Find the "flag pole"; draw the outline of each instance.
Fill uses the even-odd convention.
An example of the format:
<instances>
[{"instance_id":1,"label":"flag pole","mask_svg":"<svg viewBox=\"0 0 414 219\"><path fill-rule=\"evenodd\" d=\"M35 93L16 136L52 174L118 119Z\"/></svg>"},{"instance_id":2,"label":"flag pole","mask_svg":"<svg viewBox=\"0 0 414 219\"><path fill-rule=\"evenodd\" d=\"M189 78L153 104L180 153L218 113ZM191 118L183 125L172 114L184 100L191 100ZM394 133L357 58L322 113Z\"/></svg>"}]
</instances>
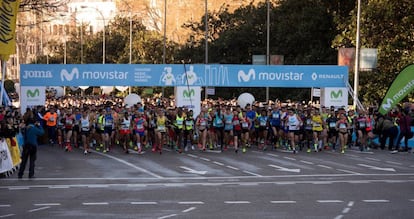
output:
<instances>
[{"instance_id":1,"label":"flag pole","mask_svg":"<svg viewBox=\"0 0 414 219\"><path fill-rule=\"evenodd\" d=\"M2 60L1 59L2 72L1 87L0 102L0 106L3 106L3 102L4 88L4 83L6 71L6 61Z\"/></svg>"}]
</instances>

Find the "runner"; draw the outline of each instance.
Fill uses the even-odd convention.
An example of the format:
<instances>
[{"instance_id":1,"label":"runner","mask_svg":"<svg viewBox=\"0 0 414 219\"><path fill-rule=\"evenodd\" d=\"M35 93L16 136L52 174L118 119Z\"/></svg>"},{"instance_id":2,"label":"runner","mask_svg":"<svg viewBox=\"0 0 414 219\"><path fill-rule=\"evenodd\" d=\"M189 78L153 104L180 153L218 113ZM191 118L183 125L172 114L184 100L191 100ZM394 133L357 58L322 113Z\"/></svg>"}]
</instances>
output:
<instances>
[{"instance_id":1,"label":"runner","mask_svg":"<svg viewBox=\"0 0 414 219\"><path fill-rule=\"evenodd\" d=\"M184 134L183 132L184 147L185 151L188 151L188 144L190 144L192 150L196 149L195 148L193 144L194 128L194 123L193 112L191 109L187 114L184 121Z\"/></svg>"},{"instance_id":2,"label":"runner","mask_svg":"<svg viewBox=\"0 0 414 219\"><path fill-rule=\"evenodd\" d=\"M84 155L86 155L91 152L90 151L89 144L90 146L90 132L92 128L92 121L90 118L89 113L89 109L85 108L82 113L82 115L79 121L80 121L80 125L78 126L80 135L81 135L81 139L84 151Z\"/></svg>"},{"instance_id":3,"label":"runner","mask_svg":"<svg viewBox=\"0 0 414 219\"><path fill-rule=\"evenodd\" d=\"M201 138L201 144L199 144L199 148L204 151L206 150L207 137L208 129L208 121L212 119L211 118L207 111L207 108L203 107L201 110L200 114L197 116L196 123L197 130L199 131L199 138Z\"/></svg>"},{"instance_id":4,"label":"runner","mask_svg":"<svg viewBox=\"0 0 414 219\"><path fill-rule=\"evenodd\" d=\"M345 149L347 144L348 138L348 130L350 125L347 118L344 114L340 114L339 119L336 123L336 128L338 132L339 140L341 148L341 153L345 153Z\"/></svg>"},{"instance_id":5,"label":"runner","mask_svg":"<svg viewBox=\"0 0 414 219\"><path fill-rule=\"evenodd\" d=\"M72 112L72 110L71 108L67 108L66 111L64 118L65 136L65 150L68 151L72 151L71 141L72 139L72 135L74 127L75 120L75 116Z\"/></svg>"},{"instance_id":6,"label":"runner","mask_svg":"<svg viewBox=\"0 0 414 219\"><path fill-rule=\"evenodd\" d=\"M122 116L120 118L119 125L118 130L119 128L119 143L122 147L125 153L129 153L128 146L129 143L131 139L130 140L131 134L131 126L132 122L131 117L128 112L124 112Z\"/></svg>"},{"instance_id":7,"label":"runner","mask_svg":"<svg viewBox=\"0 0 414 219\"><path fill-rule=\"evenodd\" d=\"M312 116L312 125L314 144L314 151L317 152L321 150L322 150L322 143L321 134L324 129L325 125L325 123L320 114L320 113L319 109L313 109L311 114Z\"/></svg>"},{"instance_id":8,"label":"runner","mask_svg":"<svg viewBox=\"0 0 414 219\"><path fill-rule=\"evenodd\" d=\"M302 123L302 121L299 116L295 113L294 113L293 109L288 109L288 113L286 121L286 124L288 128L288 136L290 143L290 145L294 154L297 153L297 145L299 141L299 135L300 127Z\"/></svg>"},{"instance_id":9,"label":"runner","mask_svg":"<svg viewBox=\"0 0 414 219\"><path fill-rule=\"evenodd\" d=\"M135 118L133 121L133 126L135 134L137 151L138 151L138 154L142 154L142 146L144 142L145 133L146 127L149 125L143 116L143 113L136 109Z\"/></svg>"},{"instance_id":10,"label":"runner","mask_svg":"<svg viewBox=\"0 0 414 219\"><path fill-rule=\"evenodd\" d=\"M157 111L156 124L156 132L155 130L157 140L155 146L153 146L153 150L154 152L158 151L161 155L162 153L162 148L165 143L164 140L166 138L166 134L167 128L166 126L168 123L169 122L162 109L158 109Z\"/></svg>"}]
</instances>

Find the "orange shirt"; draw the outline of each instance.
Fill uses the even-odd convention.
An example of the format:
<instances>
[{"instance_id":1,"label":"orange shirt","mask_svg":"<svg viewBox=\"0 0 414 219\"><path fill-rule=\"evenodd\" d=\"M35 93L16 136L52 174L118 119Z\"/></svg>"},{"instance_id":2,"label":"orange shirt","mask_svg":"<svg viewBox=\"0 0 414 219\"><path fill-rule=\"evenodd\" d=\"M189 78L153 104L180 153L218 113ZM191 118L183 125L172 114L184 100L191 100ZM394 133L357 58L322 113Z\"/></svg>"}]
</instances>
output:
<instances>
[{"instance_id":1,"label":"orange shirt","mask_svg":"<svg viewBox=\"0 0 414 219\"><path fill-rule=\"evenodd\" d=\"M55 112L52 114L51 112L47 112L44 116L43 118L46 122L46 125L49 126L56 126L57 122L57 113Z\"/></svg>"}]
</instances>

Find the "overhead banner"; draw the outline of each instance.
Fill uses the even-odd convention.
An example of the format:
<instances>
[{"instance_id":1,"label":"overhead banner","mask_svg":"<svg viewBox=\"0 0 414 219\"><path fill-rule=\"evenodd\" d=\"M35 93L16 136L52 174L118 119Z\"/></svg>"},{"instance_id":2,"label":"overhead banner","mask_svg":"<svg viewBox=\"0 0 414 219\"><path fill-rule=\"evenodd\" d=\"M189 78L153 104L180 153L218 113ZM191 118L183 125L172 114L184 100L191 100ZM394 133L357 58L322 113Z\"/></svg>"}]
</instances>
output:
<instances>
[{"instance_id":1,"label":"overhead banner","mask_svg":"<svg viewBox=\"0 0 414 219\"><path fill-rule=\"evenodd\" d=\"M15 35L17 15L20 3L20 0L0 0L0 60L8 60L10 54L15 54L16 48L16 35Z\"/></svg>"},{"instance_id":2,"label":"overhead banner","mask_svg":"<svg viewBox=\"0 0 414 219\"><path fill-rule=\"evenodd\" d=\"M142 64L71 64L67 65L37 64L25 64L21 66L20 86L149 86L201 86L224 87L334 87L345 87L348 80L348 69L346 66L326 65L305 65L301 66L277 65L221 65L217 64L213 65L195 64L194 65L166 64L140 65Z\"/></svg>"},{"instance_id":3,"label":"overhead banner","mask_svg":"<svg viewBox=\"0 0 414 219\"><path fill-rule=\"evenodd\" d=\"M389 88L385 96L382 101L379 111L382 115L385 115L393 108L403 99L414 89L414 64L413 64L404 68L397 76Z\"/></svg>"},{"instance_id":4,"label":"overhead banner","mask_svg":"<svg viewBox=\"0 0 414 219\"><path fill-rule=\"evenodd\" d=\"M180 107L184 107L190 110L193 110L193 115L195 119L198 116L201 111L201 87L197 87L193 86L192 87L184 86L180 86L176 88L175 92L176 102L176 106Z\"/></svg>"}]
</instances>

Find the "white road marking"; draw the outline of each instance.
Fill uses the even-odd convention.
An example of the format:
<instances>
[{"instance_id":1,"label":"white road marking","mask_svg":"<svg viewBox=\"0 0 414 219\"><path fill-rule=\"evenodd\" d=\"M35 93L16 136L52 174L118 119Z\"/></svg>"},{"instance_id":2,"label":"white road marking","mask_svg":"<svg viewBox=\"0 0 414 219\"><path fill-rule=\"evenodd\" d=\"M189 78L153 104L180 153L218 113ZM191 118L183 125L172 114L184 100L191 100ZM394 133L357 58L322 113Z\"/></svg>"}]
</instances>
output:
<instances>
[{"instance_id":1,"label":"white road marking","mask_svg":"<svg viewBox=\"0 0 414 219\"><path fill-rule=\"evenodd\" d=\"M43 210L45 210L49 208L50 208L50 206L47 206L39 208L29 210L28 212L31 212L29 213Z\"/></svg>"},{"instance_id":2,"label":"white road marking","mask_svg":"<svg viewBox=\"0 0 414 219\"><path fill-rule=\"evenodd\" d=\"M318 166L323 168L332 169L334 168L324 165L319 165L321 164L317 165Z\"/></svg>"},{"instance_id":3,"label":"white road marking","mask_svg":"<svg viewBox=\"0 0 414 219\"><path fill-rule=\"evenodd\" d=\"M311 165L315 164L312 162L302 160L300 160L300 162Z\"/></svg>"},{"instance_id":4,"label":"white road marking","mask_svg":"<svg viewBox=\"0 0 414 219\"><path fill-rule=\"evenodd\" d=\"M291 160L296 161L297 159L289 157L282 157L288 160Z\"/></svg>"},{"instance_id":5,"label":"white road marking","mask_svg":"<svg viewBox=\"0 0 414 219\"><path fill-rule=\"evenodd\" d=\"M185 172L193 174L204 175L208 172L206 171L199 171L192 169L188 167L182 166L179 167L185 170Z\"/></svg>"},{"instance_id":6,"label":"white road marking","mask_svg":"<svg viewBox=\"0 0 414 219\"><path fill-rule=\"evenodd\" d=\"M82 205L89 206L93 206L96 205L94 206L103 205L109 205L109 203L107 202L85 202L87 203L82 203Z\"/></svg>"},{"instance_id":7,"label":"white road marking","mask_svg":"<svg viewBox=\"0 0 414 219\"><path fill-rule=\"evenodd\" d=\"M183 202L178 202L178 204L187 205L201 205L205 203L201 201L181 201Z\"/></svg>"},{"instance_id":8,"label":"white road marking","mask_svg":"<svg viewBox=\"0 0 414 219\"><path fill-rule=\"evenodd\" d=\"M343 215L339 215L334 218L335 219L342 219L343 217Z\"/></svg>"},{"instance_id":9,"label":"white road marking","mask_svg":"<svg viewBox=\"0 0 414 219\"><path fill-rule=\"evenodd\" d=\"M16 214L8 214L6 215L1 215L0 218L2 218L11 217L15 215Z\"/></svg>"},{"instance_id":10,"label":"white road marking","mask_svg":"<svg viewBox=\"0 0 414 219\"><path fill-rule=\"evenodd\" d=\"M370 181L368 180L353 180L355 181L351 181L348 183L355 184L363 184L370 183Z\"/></svg>"},{"instance_id":11,"label":"white road marking","mask_svg":"<svg viewBox=\"0 0 414 219\"><path fill-rule=\"evenodd\" d=\"M243 183L239 183L236 185L245 186L258 186L259 184L260 183L249 182L245 182Z\"/></svg>"},{"instance_id":12,"label":"white road marking","mask_svg":"<svg viewBox=\"0 0 414 219\"><path fill-rule=\"evenodd\" d=\"M267 166L273 167L280 171L291 172L299 173L300 171L300 169L290 169L283 167L272 164L271 164Z\"/></svg>"},{"instance_id":13,"label":"white road marking","mask_svg":"<svg viewBox=\"0 0 414 219\"><path fill-rule=\"evenodd\" d=\"M187 154L187 156L195 158L198 158L198 156L191 154Z\"/></svg>"},{"instance_id":14,"label":"white road marking","mask_svg":"<svg viewBox=\"0 0 414 219\"><path fill-rule=\"evenodd\" d=\"M341 200L317 200L318 203L343 203L343 201Z\"/></svg>"},{"instance_id":15,"label":"white road marking","mask_svg":"<svg viewBox=\"0 0 414 219\"><path fill-rule=\"evenodd\" d=\"M9 204L2 204L4 205L0 205L0 207L11 207L11 205Z\"/></svg>"},{"instance_id":16,"label":"white road marking","mask_svg":"<svg viewBox=\"0 0 414 219\"><path fill-rule=\"evenodd\" d=\"M348 213L351 209L348 207L347 207L343 209L342 213L344 214Z\"/></svg>"},{"instance_id":17,"label":"white road marking","mask_svg":"<svg viewBox=\"0 0 414 219\"><path fill-rule=\"evenodd\" d=\"M408 201L413 202L414 202L414 199L411 199Z\"/></svg>"},{"instance_id":18,"label":"white road marking","mask_svg":"<svg viewBox=\"0 0 414 219\"><path fill-rule=\"evenodd\" d=\"M337 169L335 170L343 172L357 175L361 175L361 173L355 172L354 171L339 169Z\"/></svg>"},{"instance_id":19,"label":"white road marking","mask_svg":"<svg viewBox=\"0 0 414 219\"><path fill-rule=\"evenodd\" d=\"M104 185L93 184L91 185L86 186L89 188L105 188L110 187L108 185Z\"/></svg>"},{"instance_id":20,"label":"white road marking","mask_svg":"<svg viewBox=\"0 0 414 219\"><path fill-rule=\"evenodd\" d=\"M134 205L156 205L159 203L155 202L132 202L129 204Z\"/></svg>"},{"instance_id":21,"label":"white road marking","mask_svg":"<svg viewBox=\"0 0 414 219\"><path fill-rule=\"evenodd\" d=\"M243 172L254 176L261 177L263 176L255 173L253 173L249 171L244 170L246 171L243 171Z\"/></svg>"},{"instance_id":22,"label":"white road marking","mask_svg":"<svg viewBox=\"0 0 414 219\"><path fill-rule=\"evenodd\" d=\"M207 162L212 161L210 159L202 157L198 157L202 160L207 161L209 161Z\"/></svg>"},{"instance_id":23,"label":"white road marking","mask_svg":"<svg viewBox=\"0 0 414 219\"><path fill-rule=\"evenodd\" d=\"M62 186L56 185L58 186L51 186L48 188L53 189L67 189L70 187L68 186Z\"/></svg>"},{"instance_id":24,"label":"white road marking","mask_svg":"<svg viewBox=\"0 0 414 219\"><path fill-rule=\"evenodd\" d=\"M226 201L223 203L228 204L249 204L252 202L248 201Z\"/></svg>"},{"instance_id":25,"label":"white road marking","mask_svg":"<svg viewBox=\"0 0 414 219\"><path fill-rule=\"evenodd\" d=\"M350 207L352 207L354 204L354 202L352 201L350 201L347 206Z\"/></svg>"},{"instance_id":26,"label":"white road marking","mask_svg":"<svg viewBox=\"0 0 414 219\"><path fill-rule=\"evenodd\" d=\"M215 161L213 163L221 166L225 166L223 165L225 164Z\"/></svg>"},{"instance_id":27,"label":"white road marking","mask_svg":"<svg viewBox=\"0 0 414 219\"><path fill-rule=\"evenodd\" d=\"M190 208L183 210L182 213L187 213L196 209L196 207L190 207Z\"/></svg>"},{"instance_id":28,"label":"white road marking","mask_svg":"<svg viewBox=\"0 0 414 219\"><path fill-rule=\"evenodd\" d=\"M279 155L273 154L266 154L273 157L279 157Z\"/></svg>"},{"instance_id":29,"label":"white road marking","mask_svg":"<svg viewBox=\"0 0 414 219\"><path fill-rule=\"evenodd\" d=\"M292 185L297 183L295 182L276 182L273 184L280 185Z\"/></svg>"},{"instance_id":30,"label":"white road marking","mask_svg":"<svg viewBox=\"0 0 414 219\"><path fill-rule=\"evenodd\" d=\"M29 187L15 186L13 187L9 187L9 190L25 190L29 189Z\"/></svg>"},{"instance_id":31,"label":"white road marking","mask_svg":"<svg viewBox=\"0 0 414 219\"><path fill-rule=\"evenodd\" d=\"M380 161L382 160L374 158L366 157L365 158L365 159L375 161Z\"/></svg>"},{"instance_id":32,"label":"white road marking","mask_svg":"<svg viewBox=\"0 0 414 219\"><path fill-rule=\"evenodd\" d=\"M363 200L363 202L370 203L386 203L390 201L388 200L384 200L378 199L380 200Z\"/></svg>"},{"instance_id":33,"label":"white road marking","mask_svg":"<svg viewBox=\"0 0 414 219\"><path fill-rule=\"evenodd\" d=\"M169 214L171 215L162 216L164 217L160 217L157 219L164 219L174 217L178 215L176 214Z\"/></svg>"},{"instance_id":34,"label":"white road marking","mask_svg":"<svg viewBox=\"0 0 414 219\"><path fill-rule=\"evenodd\" d=\"M403 163L396 162L390 161L386 161L386 163L397 165L403 165Z\"/></svg>"},{"instance_id":35,"label":"white road marking","mask_svg":"<svg viewBox=\"0 0 414 219\"><path fill-rule=\"evenodd\" d=\"M271 201L272 204L294 204L297 202L295 201Z\"/></svg>"},{"instance_id":36,"label":"white road marking","mask_svg":"<svg viewBox=\"0 0 414 219\"><path fill-rule=\"evenodd\" d=\"M311 184L318 185L323 185L332 184L332 182L326 181L317 181L319 182L314 182Z\"/></svg>"},{"instance_id":37,"label":"white road marking","mask_svg":"<svg viewBox=\"0 0 414 219\"><path fill-rule=\"evenodd\" d=\"M37 203L39 204L34 204L34 206L59 206L62 204L58 203Z\"/></svg>"},{"instance_id":38,"label":"white road marking","mask_svg":"<svg viewBox=\"0 0 414 219\"><path fill-rule=\"evenodd\" d=\"M226 167L234 170L240 170L238 168L231 166L227 165Z\"/></svg>"},{"instance_id":39,"label":"white road marking","mask_svg":"<svg viewBox=\"0 0 414 219\"><path fill-rule=\"evenodd\" d=\"M393 168L383 168L375 166L368 165L364 164L356 164L359 166L366 167L373 170L377 170L386 171L395 172L395 169Z\"/></svg>"},{"instance_id":40,"label":"white road marking","mask_svg":"<svg viewBox=\"0 0 414 219\"><path fill-rule=\"evenodd\" d=\"M116 157L106 154L98 152L94 152L102 156L104 156L108 158L110 158L114 160L124 164L132 168L145 173L159 179L162 179L163 177L157 174L151 172L147 170L137 166L131 163Z\"/></svg>"}]
</instances>

